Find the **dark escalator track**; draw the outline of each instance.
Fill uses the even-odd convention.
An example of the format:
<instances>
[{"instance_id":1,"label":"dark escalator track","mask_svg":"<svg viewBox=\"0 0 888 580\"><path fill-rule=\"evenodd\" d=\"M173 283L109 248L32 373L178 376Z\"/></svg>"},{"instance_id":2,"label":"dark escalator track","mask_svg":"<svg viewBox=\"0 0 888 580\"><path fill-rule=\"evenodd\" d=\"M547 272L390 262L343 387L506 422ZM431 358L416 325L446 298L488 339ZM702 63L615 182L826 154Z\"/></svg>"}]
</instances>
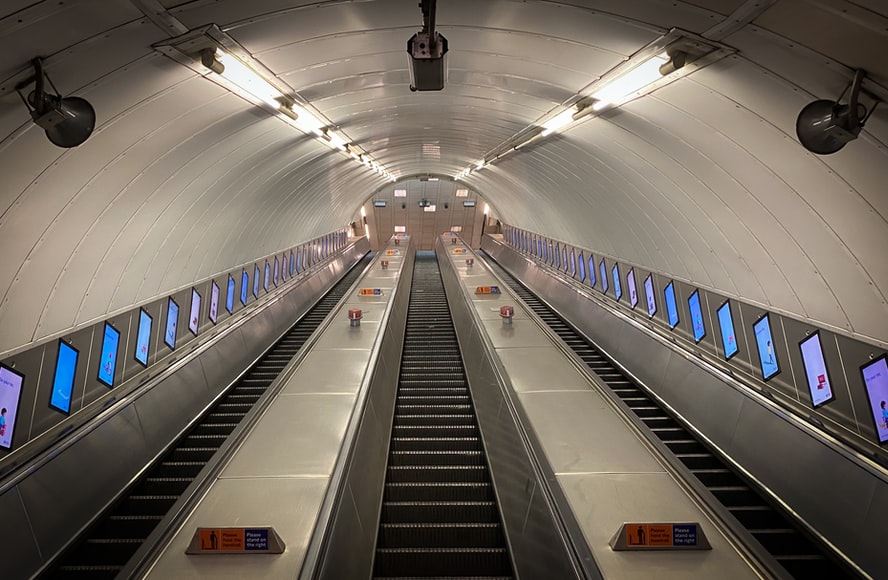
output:
<instances>
[{"instance_id":1,"label":"dark escalator track","mask_svg":"<svg viewBox=\"0 0 888 580\"><path fill-rule=\"evenodd\" d=\"M363 270L372 255L368 255L360 261L313 307L236 383L160 458L130 488L112 507L42 575L48 578L114 578L143 543L256 402L299 351L307 340L339 302Z\"/></svg>"},{"instance_id":2,"label":"dark escalator track","mask_svg":"<svg viewBox=\"0 0 888 580\"><path fill-rule=\"evenodd\" d=\"M435 257L417 254L408 312L373 576L379 578L434 577L508 578L512 577L511 564L454 329Z\"/></svg>"},{"instance_id":3,"label":"dark escalator track","mask_svg":"<svg viewBox=\"0 0 888 580\"><path fill-rule=\"evenodd\" d=\"M718 454L699 441L674 418L664 410L640 387L627 377L572 326L558 315L489 256L484 254L487 262L506 283L588 366L641 420L786 570L795 579L827 578L834 580L859 577L825 547L794 524L791 519L781 508L771 505L757 490L756 486L731 468L719 458Z\"/></svg>"}]
</instances>

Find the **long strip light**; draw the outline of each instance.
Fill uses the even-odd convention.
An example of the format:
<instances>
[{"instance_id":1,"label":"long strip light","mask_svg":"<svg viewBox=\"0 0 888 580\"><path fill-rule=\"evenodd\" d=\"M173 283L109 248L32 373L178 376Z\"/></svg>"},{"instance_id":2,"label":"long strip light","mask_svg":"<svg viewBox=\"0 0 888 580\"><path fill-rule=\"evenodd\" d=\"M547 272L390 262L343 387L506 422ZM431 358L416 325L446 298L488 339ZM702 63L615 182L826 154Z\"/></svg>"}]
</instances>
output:
<instances>
[{"instance_id":1,"label":"long strip light","mask_svg":"<svg viewBox=\"0 0 888 580\"><path fill-rule=\"evenodd\" d=\"M532 125L520 131L486 155L485 159L462 170L453 179L460 180L475 172L528 145L557 132L563 131L582 119L600 114L604 110L620 106L629 101L647 94L735 51L720 44L685 31L673 30L641 49L634 55L577 93L568 106L540 124Z\"/></svg>"},{"instance_id":2,"label":"long strip light","mask_svg":"<svg viewBox=\"0 0 888 580\"><path fill-rule=\"evenodd\" d=\"M205 49L200 56L201 64L214 75L223 81L219 83L247 100L270 108L278 118L303 132L311 135L324 144L347 155L356 162L363 165L389 181L394 182L398 180L380 164L347 140L346 136L329 127L304 107L294 102L292 98L281 91L259 73L235 56L221 49Z\"/></svg>"}]
</instances>

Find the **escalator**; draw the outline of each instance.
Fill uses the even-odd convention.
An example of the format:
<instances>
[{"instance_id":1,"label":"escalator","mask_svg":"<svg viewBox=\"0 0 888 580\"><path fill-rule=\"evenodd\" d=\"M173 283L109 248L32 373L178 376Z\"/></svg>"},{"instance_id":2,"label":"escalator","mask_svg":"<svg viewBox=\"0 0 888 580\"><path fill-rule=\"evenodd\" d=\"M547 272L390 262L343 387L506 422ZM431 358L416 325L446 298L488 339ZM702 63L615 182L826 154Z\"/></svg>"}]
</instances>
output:
<instances>
[{"instance_id":1,"label":"escalator","mask_svg":"<svg viewBox=\"0 0 888 580\"><path fill-rule=\"evenodd\" d=\"M121 570L258 400L299 351L305 342L339 302L364 269L372 256L368 254L360 261L267 352L261 359L221 396L213 406L144 473L111 508L96 521L42 576L48 578L113 578Z\"/></svg>"},{"instance_id":2,"label":"escalator","mask_svg":"<svg viewBox=\"0 0 888 580\"><path fill-rule=\"evenodd\" d=\"M794 578L829 578L833 580L859 577L815 539L794 524L791 518L780 508L769 503L753 484L722 461L717 453L695 438L683 425L664 410L639 386L626 376L576 330L498 264L487 254L483 254L490 266L506 283L588 366L635 414L761 544L785 569Z\"/></svg>"},{"instance_id":3,"label":"escalator","mask_svg":"<svg viewBox=\"0 0 888 580\"><path fill-rule=\"evenodd\" d=\"M465 375L456 337L435 255L417 253L408 311L390 449L374 566L374 578L437 577L512 578L511 562Z\"/></svg>"}]
</instances>

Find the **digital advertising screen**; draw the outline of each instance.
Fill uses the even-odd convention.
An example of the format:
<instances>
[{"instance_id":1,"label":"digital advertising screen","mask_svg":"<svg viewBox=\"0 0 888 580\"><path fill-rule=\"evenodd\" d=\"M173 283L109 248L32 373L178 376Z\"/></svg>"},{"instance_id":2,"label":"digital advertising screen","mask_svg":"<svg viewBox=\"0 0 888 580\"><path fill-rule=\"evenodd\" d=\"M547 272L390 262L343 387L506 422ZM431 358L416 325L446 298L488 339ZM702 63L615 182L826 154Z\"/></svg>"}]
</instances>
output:
<instances>
[{"instance_id":1,"label":"digital advertising screen","mask_svg":"<svg viewBox=\"0 0 888 580\"><path fill-rule=\"evenodd\" d=\"M612 276L614 287L614 291L616 299L620 300L622 295L622 291L619 271L619 267L618 263L615 263L612 268Z\"/></svg>"},{"instance_id":2,"label":"digital advertising screen","mask_svg":"<svg viewBox=\"0 0 888 580\"><path fill-rule=\"evenodd\" d=\"M287 256L285 254L281 256L281 280L285 282L288 278Z\"/></svg>"},{"instance_id":3,"label":"digital advertising screen","mask_svg":"<svg viewBox=\"0 0 888 580\"><path fill-rule=\"evenodd\" d=\"M549 252L548 249L548 244L544 243L542 246L542 253L541 255L544 262L548 263Z\"/></svg>"},{"instance_id":4,"label":"digital advertising screen","mask_svg":"<svg viewBox=\"0 0 888 580\"><path fill-rule=\"evenodd\" d=\"M819 331L816 331L799 343L808 389L811 396L813 407L818 407L833 400L835 396L831 387L831 383L821 343Z\"/></svg>"},{"instance_id":5,"label":"digital advertising screen","mask_svg":"<svg viewBox=\"0 0 888 580\"><path fill-rule=\"evenodd\" d=\"M775 346L774 346L769 319L769 315L765 314L760 319L755 322L753 326L759 357L760 367L762 371L763 377L766 381L779 373L780 369Z\"/></svg>"},{"instance_id":6,"label":"digital advertising screen","mask_svg":"<svg viewBox=\"0 0 888 580\"><path fill-rule=\"evenodd\" d=\"M295 268L295 253L291 250L290 254L289 263L289 275L291 279L294 276Z\"/></svg>"},{"instance_id":7,"label":"digital advertising screen","mask_svg":"<svg viewBox=\"0 0 888 580\"><path fill-rule=\"evenodd\" d=\"M296 257L296 271L297 273L301 273L303 269L302 264L302 252L301 248L297 250Z\"/></svg>"},{"instance_id":8,"label":"digital advertising screen","mask_svg":"<svg viewBox=\"0 0 888 580\"><path fill-rule=\"evenodd\" d=\"M699 290L695 290L688 299L688 302L692 326L695 342L699 342L706 334L699 294Z\"/></svg>"},{"instance_id":9,"label":"digital advertising screen","mask_svg":"<svg viewBox=\"0 0 888 580\"><path fill-rule=\"evenodd\" d=\"M235 291L236 283L233 277L229 274L228 279L226 301L226 309L230 315L233 313L233 307L235 296Z\"/></svg>"},{"instance_id":10,"label":"digital advertising screen","mask_svg":"<svg viewBox=\"0 0 888 580\"><path fill-rule=\"evenodd\" d=\"M602 292L606 292L608 289L608 284L606 266L604 259L602 259L599 264L599 269L601 284Z\"/></svg>"},{"instance_id":11,"label":"digital advertising screen","mask_svg":"<svg viewBox=\"0 0 888 580\"><path fill-rule=\"evenodd\" d=\"M629 293L630 301L631 308L635 308L638 302L637 291L634 269L630 269L627 275L627 284Z\"/></svg>"},{"instance_id":12,"label":"digital advertising screen","mask_svg":"<svg viewBox=\"0 0 888 580\"><path fill-rule=\"evenodd\" d=\"M590 255L588 259L588 267L589 285L593 287L595 286L596 282L595 267L595 263L594 256Z\"/></svg>"},{"instance_id":13,"label":"digital advertising screen","mask_svg":"<svg viewBox=\"0 0 888 580\"><path fill-rule=\"evenodd\" d=\"M576 257L575 251L571 249L570 258L570 273L572 277L575 277L577 272Z\"/></svg>"},{"instance_id":14,"label":"digital advertising screen","mask_svg":"<svg viewBox=\"0 0 888 580\"><path fill-rule=\"evenodd\" d=\"M104 326L104 332L100 355L98 374L97 377L98 381L109 387L113 387L118 355L120 332L108 323L106 322Z\"/></svg>"},{"instance_id":15,"label":"digital advertising screen","mask_svg":"<svg viewBox=\"0 0 888 580\"><path fill-rule=\"evenodd\" d=\"M201 304L201 296L196 289L192 288L191 301L191 305L189 313L189 329L196 337L198 333L199 319Z\"/></svg>"},{"instance_id":16,"label":"digital advertising screen","mask_svg":"<svg viewBox=\"0 0 888 580\"><path fill-rule=\"evenodd\" d=\"M258 298L260 283L260 271L258 265L254 265L254 272L253 285L252 292L255 298Z\"/></svg>"},{"instance_id":17,"label":"digital advertising screen","mask_svg":"<svg viewBox=\"0 0 888 580\"><path fill-rule=\"evenodd\" d=\"M78 350L72 346L60 340L58 344L58 351L55 368L52 391L49 406L66 414L70 413L71 400L79 354Z\"/></svg>"},{"instance_id":18,"label":"digital advertising screen","mask_svg":"<svg viewBox=\"0 0 888 580\"><path fill-rule=\"evenodd\" d=\"M568 256L566 246L563 246L561 255L562 257L561 263L561 267L566 273L568 270Z\"/></svg>"},{"instance_id":19,"label":"digital advertising screen","mask_svg":"<svg viewBox=\"0 0 888 580\"><path fill-rule=\"evenodd\" d=\"M277 257L275 257L274 264L273 284L276 288L278 286L280 278L279 262Z\"/></svg>"},{"instance_id":20,"label":"digital advertising screen","mask_svg":"<svg viewBox=\"0 0 888 580\"><path fill-rule=\"evenodd\" d=\"M209 320L214 324L217 322L218 309L219 295L219 288L217 284L213 281L211 285L211 300L208 315Z\"/></svg>"},{"instance_id":21,"label":"digital advertising screen","mask_svg":"<svg viewBox=\"0 0 888 580\"><path fill-rule=\"evenodd\" d=\"M586 277L585 266L585 262L584 257L581 251L578 257L578 264L579 278L580 282L585 281Z\"/></svg>"},{"instance_id":22,"label":"digital advertising screen","mask_svg":"<svg viewBox=\"0 0 888 580\"><path fill-rule=\"evenodd\" d=\"M137 362L147 367L150 348L150 342L153 319L144 309L140 309L139 319L134 357Z\"/></svg>"},{"instance_id":23,"label":"digital advertising screen","mask_svg":"<svg viewBox=\"0 0 888 580\"><path fill-rule=\"evenodd\" d=\"M249 274L244 270L242 271L241 290L240 299L243 305L247 305L249 282Z\"/></svg>"},{"instance_id":24,"label":"digital advertising screen","mask_svg":"<svg viewBox=\"0 0 888 580\"><path fill-rule=\"evenodd\" d=\"M264 272L263 289L267 294L269 286L271 275L271 270L269 262L266 260L264 268Z\"/></svg>"},{"instance_id":25,"label":"digital advertising screen","mask_svg":"<svg viewBox=\"0 0 888 580\"><path fill-rule=\"evenodd\" d=\"M554 254L554 260L555 264L554 264L559 270L561 267L561 251L560 244L556 244Z\"/></svg>"},{"instance_id":26,"label":"digital advertising screen","mask_svg":"<svg viewBox=\"0 0 888 580\"><path fill-rule=\"evenodd\" d=\"M664 296L666 305L668 321L670 328L674 329L679 322L679 316L678 314L674 288L674 284L671 280L664 290Z\"/></svg>"},{"instance_id":27,"label":"digital advertising screen","mask_svg":"<svg viewBox=\"0 0 888 580\"><path fill-rule=\"evenodd\" d=\"M871 411L871 416L874 420L878 443L883 444L888 440L888 359L884 354L861 367L862 378L866 390Z\"/></svg>"},{"instance_id":28,"label":"digital advertising screen","mask_svg":"<svg viewBox=\"0 0 888 580\"><path fill-rule=\"evenodd\" d=\"M739 348L737 342L730 305L729 301L725 301L718 309L717 312L721 336L725 359L728 360L738 352Z\"/></svg>"},{"instance_id":29,"label":"digital advertising screen","mask_svg":"<svg viewBox=\"0 0 888 580\"><path fill-rule=\"evenodd\" d=\"M0 447L11 450L24 377L24 376L6 365L0 364Z\"/></svg>"},{"instance_id":30,"label":"digital advertising screen","mask_svg":"<svg viewBox=\"0 0 888 580\"><path fill-rule=\"evenodd\" d=\"M167 311L166 324L164 335L164 343L171 349L175 349L177 335L177 331L179 308L178 304L171 298L169 298Z\"/></svg>"},{"instance_id":31,"label":"digital advertising screen","mask_svg":"<svg viewBox=\"0 0 888 580\"><path fill-rule=\"evenodd\" d=\"M652 317L657 313L657 308L653 283L652 276L650 273L645 280L644 284L647 306L647 310L650 317Z\"/></svg>"}]
</instances>

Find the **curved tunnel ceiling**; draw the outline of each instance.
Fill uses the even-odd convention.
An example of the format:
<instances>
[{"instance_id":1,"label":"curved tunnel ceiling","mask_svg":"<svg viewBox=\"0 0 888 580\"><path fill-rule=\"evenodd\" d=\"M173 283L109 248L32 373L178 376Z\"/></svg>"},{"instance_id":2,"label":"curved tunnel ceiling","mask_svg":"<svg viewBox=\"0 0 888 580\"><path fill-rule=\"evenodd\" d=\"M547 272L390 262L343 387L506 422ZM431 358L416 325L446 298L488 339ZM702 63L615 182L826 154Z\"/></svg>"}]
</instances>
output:
<instances>
[{"instance_id":1,"label":"curved tunnel ceiling","mask_svg":"<svg viewBox=\"0 0 888 580\"><path fill-rule=\"evenodd\" d=\"M573 243L884 346L888 345L888 194L888 105L876 110L859 139L832 156L817 157L796 142L794 124L799 110L814 98L837 98L857 67L868 70L867 91L888 99L888 7L878 0L662 1L440 0L437 29L449 39L449 77L444 91L410 93L405 45L422 21L415 0L322 1L86 0L75 2L9 0L0 9L0 171L4 181L0 196L0 355L13 352L352 222L361 204L386 183L380 177L151 47L205 24L215 23L297 96L396 176L455 175L524 129L550 117L592 83L674 26L719 41L737 52L634 101L583 122L466 177L467 186L481 193L505 222ZM46 68L59 91L88 98L98 113L96 131L86 143L69 151L52 146L32 122L14 89L37 54L46 58ZM441 148L437 160L421 154L428 143Z\"/></svg>"}]
</instances>

